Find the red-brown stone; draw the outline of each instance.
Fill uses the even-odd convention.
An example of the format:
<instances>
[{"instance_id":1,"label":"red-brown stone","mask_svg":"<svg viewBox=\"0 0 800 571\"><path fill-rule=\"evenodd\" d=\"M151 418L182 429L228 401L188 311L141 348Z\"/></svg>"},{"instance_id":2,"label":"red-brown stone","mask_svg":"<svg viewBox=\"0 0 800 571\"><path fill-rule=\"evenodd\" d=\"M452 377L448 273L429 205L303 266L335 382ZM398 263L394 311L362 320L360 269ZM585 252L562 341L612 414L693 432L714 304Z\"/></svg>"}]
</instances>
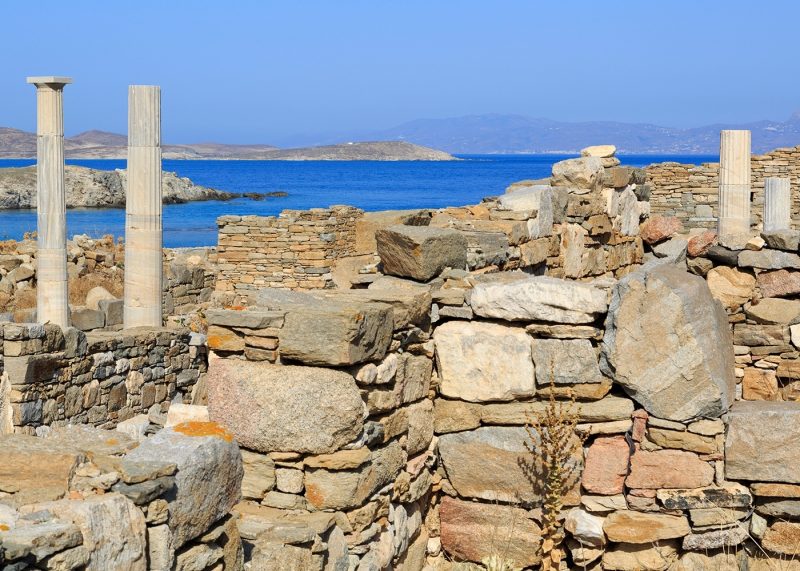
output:
<instances>
[{"instance_id":1,"label":"red-brown stone","mask_svg":"<svg viewBox=\"0 0 800 571\"><path fill-rule=\"evenodd\" d=\"M656 215L651 217L640 226L640 236L643 241L652 245L661 242L682 231L683 227L681 221L675 217L665 217L660 215Z\"/></svg>"},{"instance_id":2,"label":"red-brown stone","mask_svg":"<svg viewBox=\"0 0 800 571\"><path fill-rule=\"evenodd\" d=\"M440 508L441 541L443 549L454 559L479 562L486 557L499 553L518 567L528 567L538 564L541 560L540 546L541 540L541 530L524 509L500 504L488 504L464 501L444 496Z\"/></svg>"},{"instance_id":3,"label":"red-brown stone","mask_svg":"<svg viewBox=\"0 0 800 571\"><path fill-rule=\"evenodd\" d=\"M626 485L630 488L655 489L668 488L697 488L712 485L714 476L714 469L709 463L701 460L698 455L690 452L677 450L666 450L652 451L636 450L631 459L631 470L626 480Z\"/></svg>"},{"instance_id":4,"label":"red-brown stone","mask_svg":"<svg viewBox=\"0 0 800 571\"><path fill-rule=\"evenodd\" d=\"M692 257L696 257L704 255L711 247L715 242L717 238L716 232L707 230L702 233L692 237L688 242L687 251L688 255Z\"/></svg>"},{"instance_id":5,"label":"red-brown stone","mask_svg":"<svg viewBox=\"0 0 800 571\"><path fill-rule=\"evenodd\" d=\"M792 295L800 293L800 272L789 271L784 269L773 271L760 273L757 277L757 283L763 298L779 297Z\"/></svg>"},{"instance_id":6,"label":"red-brown stone","mask_svg":"<svg viewBox=\"0 0 800 571\"><path fill-rule=\"evenodd\" d=\"M586 458L585 466L582 478L582 486L587 492L603 495L613 495L623 493L625 479L628 473L628 468L630 453L630 448L624 436L609 437L597 438L589 448Z\"/></svg>"}]
</instances>

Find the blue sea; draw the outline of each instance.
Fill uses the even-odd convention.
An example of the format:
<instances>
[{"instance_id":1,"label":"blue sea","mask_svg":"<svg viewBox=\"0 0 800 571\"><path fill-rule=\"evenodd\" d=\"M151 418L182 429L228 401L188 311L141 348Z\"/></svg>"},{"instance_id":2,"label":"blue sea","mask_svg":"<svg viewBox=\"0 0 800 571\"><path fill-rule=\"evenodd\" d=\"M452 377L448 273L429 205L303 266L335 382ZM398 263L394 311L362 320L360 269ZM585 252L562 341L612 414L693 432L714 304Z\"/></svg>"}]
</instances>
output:
<instances>
[{"instance_id":1,"label":"blue sea","mask_svg":"<svg viewBox=\"0 0 800 571\"><path fill-rule=\"evenodd\" d=\"M217 237L215 220L222 215L275 215L285 209L304 209L341 204L353 205L368 211L459 206L477 203L484 197L502 194L510 183L524 179L535 179L549 176L554 163L573 155L459 155L460 161L427 162L419 161L382 162L360 161L264 161L163 160L163 169L176 172L200 185L231 192L266 193L281 191L288 193L286 197L268 197L263 200L239 199L228 201L209 201L163 206L164 242L166 247L215 246ZM98 236L105 234L124 235L124 209L72 209L67 212L68 235L83 234ZM34 210L0 211L0 239L21 238L24 233L36 229L36 214ZM696 164L719 160L716 156L683 156L629 155L619 157L623 165L645 166L654 162L673 161ZM72 164L107 170L125 167L126 160L66 160ZM32 166L35 160L0 159L0 167Z\"/></svg>"}]
</instances>

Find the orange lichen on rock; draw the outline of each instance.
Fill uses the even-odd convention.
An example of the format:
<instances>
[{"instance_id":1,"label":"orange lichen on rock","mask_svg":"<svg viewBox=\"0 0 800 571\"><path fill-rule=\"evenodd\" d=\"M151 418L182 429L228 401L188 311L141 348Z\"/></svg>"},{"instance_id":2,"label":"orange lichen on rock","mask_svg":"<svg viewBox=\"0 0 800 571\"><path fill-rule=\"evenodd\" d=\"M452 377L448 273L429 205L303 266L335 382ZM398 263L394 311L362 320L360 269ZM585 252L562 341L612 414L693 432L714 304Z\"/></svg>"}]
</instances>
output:
<instances>
[{"instance_id":1,"label":"orange lichen on rock","mask_svg":"<svg viewBox=\"0 0 800 571\"><path fill-rule=\"evenodd\" d=\"M0 532L10 531L10 527L8 525L4 524L0 524Z\"/></svg>"},{"instance_id":2,"label":"orange lichen on rock","mask_svg":"<svg viewBox=\"0 0 800 571\"><path fill-rule=\"evenodd\" d=\"M202 436L218 437L230 443L233 439L233 435L217 423L212 422L188 421L176 425L173 430L188 436L204 437Z\"/></svg>"}]
</instances>

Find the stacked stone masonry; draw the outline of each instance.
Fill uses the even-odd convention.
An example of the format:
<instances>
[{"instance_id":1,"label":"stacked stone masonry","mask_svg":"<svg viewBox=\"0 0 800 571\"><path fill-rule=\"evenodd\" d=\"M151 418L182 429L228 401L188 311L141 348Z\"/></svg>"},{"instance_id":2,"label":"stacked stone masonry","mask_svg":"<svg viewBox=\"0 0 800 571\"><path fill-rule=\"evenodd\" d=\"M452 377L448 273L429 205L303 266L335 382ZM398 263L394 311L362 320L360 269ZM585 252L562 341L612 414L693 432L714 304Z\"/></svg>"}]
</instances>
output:
<instances>
[{"instance_id":1,"label":"stacked stone masonry","mask_svg":"<svg viewBox=\"0 0 800 571\"><path fill-rule=\"evenodd\" d=\"M63 331L55 325L0 323L0 433L40 433L50 427L71 424L88 424L99 427L112 428L121 422L142 414L165 412L172 400L191 402L199 377L206 371L206 350L203 336L186 330L138 328L118 332L97 331L86 334L74 328Z\"/></svg>"},{"instance_id":2,"label":"stacked stone masonry","mask_svg":"<svg viewBox=\"0 0 800 571\"><path fill-rule=\"evenodd\" d=\"M551 179L513 184L504 195L470 207L357 217L345 248L329 251L330 282L295 286L288 269L275 268L276 287L255 283L258 271L226 259L229 281L239 272L253 272L254 282L234 292L217 282L216 307L206 310L208 367L189 399L206 407L162 406L119 423L117 430L142 442L129 453L98 452L77 461L77 478L59 477L59 496L30 500L24 487L2 479L14 446L0 447L0 525L12 520L16 528L0 532L1 557L37 568L57 567L48 557L86 557L87 531L48 553L18 547L41 501L98 502L85 488L103 489L105 501L120 495L139 507L146 524L147 568L205 569L462 571L486 568L492 556L511 569L539 569L544 550L541 482L530 464L540 446L540 430L529 425L553 398L578 416L575 452L561 467L574 478L563 498L564 564L569 569L793 569L800 544L800 428L800 231L782 230L729 240L649 211L650 188L641 170L619 166L611 148L599 147L554 166ZM198 459L184 455L186 437L219 441L197 469L220 494L209 494L187 474ZM3 329L3 342L58 337L48 325ZM66 429L32 426L24 449L37 451ZM97 462L106 454L149 466L137 489L122 465ZM190 533L182 516L188 507L205 515ZM64 511L47 508L53 518L32 525L61 525ZM275 218L247 220L249 229L278 224ZM179 493L145 494L169 486L173 477ZM180 496L182 469L193 494ZM167 458L178 471L152 466ZM22 334L26 327L41 327L42 335ZM158 447L182 439L168 454ZM30 487L46 491L52 483L37 482ZM261 250L279 247L259 239ZM11 343L12 355L26 345Z\"/></svg>"},{"instance_id":3,"label":"stacked stone masonry","mask_svg":"<svg viewBox=\"0 0 800 571\"><path fill-rule=\"evenodd\" d=\"M323 289L333 287L331 271L335 258L349 256L355 249L355 222L364 212L353 207L339 206L328 209L313 209L309 211L283 211L279 217L240 216L223 216L218 219L219 237L217 252L218 269L217 290L224 292L248 291L266 287L281 287L291 289Z\"/></svg>"},{"instance_id":4,"label":"stacked stone masonry","mask_svg":"<svg viewBox=\"0 0 800 571\"><path fill-rule=\"evenodd\" d=\"M678 217L686 228L707 228L716 229L716 218L718 214L719 163L708 163L693 165L667 162L650 165L646 169L647 181L652 188L650 200L652 213ZM793 190L800 186L800 146L777 149L763 155L753 155L751 161L751 227L759 230L762 226L764 207L764 179L768 177L788 177ZM791 219L796 225L800 220L800 195L793 191L791 203Z\"/></svg>"}]
</instances>

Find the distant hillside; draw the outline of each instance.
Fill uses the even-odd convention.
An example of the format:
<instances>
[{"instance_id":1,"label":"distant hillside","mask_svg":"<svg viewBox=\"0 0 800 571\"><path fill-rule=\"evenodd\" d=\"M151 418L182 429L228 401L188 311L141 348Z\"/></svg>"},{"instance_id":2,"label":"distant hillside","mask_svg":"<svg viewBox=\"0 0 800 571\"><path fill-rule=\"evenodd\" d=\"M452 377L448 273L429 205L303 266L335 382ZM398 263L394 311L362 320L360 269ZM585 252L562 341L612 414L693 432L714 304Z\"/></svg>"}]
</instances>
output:
<instances>
[{"instance_id":1,"label":"distant hillside","mask_svg":"<svg viewBox=\"0 0 800 571\"><path fill-rule=\"evenodd\" d=\"M452 153L573 153L588 145L608 143L616 145L619 152L635 154L714 154L719 152L719 131L723 129L748 129L752 131L753 152L760 153L780 147L790 147L800 144L800 113L796 113L785 122L761 121L743 124L717 124L688 129L678 129L642 123L602 122L565 122L514 115L478 115L441 119L422 119L409 122L396 127L366 134L370 138L385 140L403 140L442 149Z\"/></svg>"},{"instance_id":2,"label":"distant hillside","mask_svg":"<svg viewBox=\"0 0 800 571\"><path fill-rule=\"evenodd\" d=\"M378 161L397 160L454 160L452 156L447 153L401 141L348 143L307 148L281 149L268 145L233 145L214 143L203 143L187 145L163 145L163 159L236 159L259 160L374 160ZM125 135L93 130L65 139L65 158L103 159L112 158L127 158L127 139ZM36 158L36 134L14 129L0 127L0 158Z\"/></svg>"}]
</instances>

